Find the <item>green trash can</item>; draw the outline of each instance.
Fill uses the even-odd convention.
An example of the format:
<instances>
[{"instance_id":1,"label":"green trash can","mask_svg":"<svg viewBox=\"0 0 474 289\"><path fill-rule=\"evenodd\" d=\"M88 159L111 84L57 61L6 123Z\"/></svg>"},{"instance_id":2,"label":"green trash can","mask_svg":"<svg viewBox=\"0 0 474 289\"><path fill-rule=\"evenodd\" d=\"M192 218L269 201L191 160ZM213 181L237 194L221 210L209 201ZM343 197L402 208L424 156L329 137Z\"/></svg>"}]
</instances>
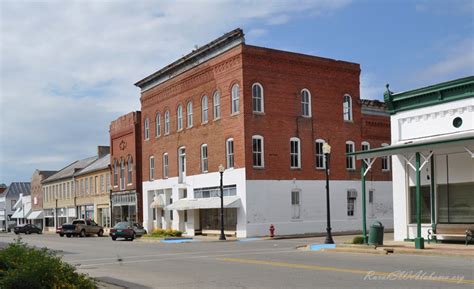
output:
<instances>
[{"instance_id":1,"label":"green trash can","mask_svg":"<svg viewBox=\"0 0 474 289\"><path fill-rule=\"evenodd\" d=\"M370 245L383 245L384 227L381 222L377 221L374 221L370 227L369 233L369 237L368 242Z\"/></svg>"}]
</instances>

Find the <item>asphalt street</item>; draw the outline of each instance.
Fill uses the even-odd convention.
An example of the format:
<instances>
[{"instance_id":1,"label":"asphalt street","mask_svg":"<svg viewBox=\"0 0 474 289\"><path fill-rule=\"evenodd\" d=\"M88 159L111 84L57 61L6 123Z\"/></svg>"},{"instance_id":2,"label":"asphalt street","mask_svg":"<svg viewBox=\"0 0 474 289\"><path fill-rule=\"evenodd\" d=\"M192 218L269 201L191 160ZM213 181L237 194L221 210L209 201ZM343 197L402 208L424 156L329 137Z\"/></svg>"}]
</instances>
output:
<instances>
[{"instance_id":1,"label":"asphalt street","mask_svg":"<svg viewBox=\"0 0 474 289\"><path fill-rule=\"evenodd\" d=\"M32 246L45 247L58 251L66 261L76 266L80 272L86 273L93 277L128 288L365 288L474 288L474 259L463 258L408 255L379 255L347 253L314 252L297 250L296 247L310 243L321 242L323 238L272 240L257 240L218 242L202 241L175 244L151 243L140 241L111 241L109 237L65 238L49 234L42 235L22 235L23 240ZM0 245L10 242L17 236L12 234L0 234Z\"/></svg>"}]
</instances>

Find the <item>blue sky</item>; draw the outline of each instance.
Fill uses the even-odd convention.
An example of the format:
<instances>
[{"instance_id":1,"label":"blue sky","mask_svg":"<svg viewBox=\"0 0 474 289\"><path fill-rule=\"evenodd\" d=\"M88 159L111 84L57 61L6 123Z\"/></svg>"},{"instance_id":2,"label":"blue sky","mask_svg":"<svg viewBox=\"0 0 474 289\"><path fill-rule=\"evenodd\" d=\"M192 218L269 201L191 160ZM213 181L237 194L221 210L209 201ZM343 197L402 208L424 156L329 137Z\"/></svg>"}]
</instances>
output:
<instances>
[{"instance_id":1,"label":"blue sky","mask_svg":"<svg viewBox=\"0 0 474 289\"><path fill-rule=\"evenodd\" d=\"M242 27L246 35L246 43L251 44L361 63L361 98L381 98L386 83L390 83L391 91L401 91L474 74L474 1L401 0L374 1L327 0L303 1L45 1L17 1L7 0L0 3L0 183L29 180L34 169L60 169L75 160L96 154L96 145L108 144L108 128L110 121L127 112L140 109L139 92L133 83L192 50L195 45L202 45L236 27Z\"/></svg>"}]
</instances>

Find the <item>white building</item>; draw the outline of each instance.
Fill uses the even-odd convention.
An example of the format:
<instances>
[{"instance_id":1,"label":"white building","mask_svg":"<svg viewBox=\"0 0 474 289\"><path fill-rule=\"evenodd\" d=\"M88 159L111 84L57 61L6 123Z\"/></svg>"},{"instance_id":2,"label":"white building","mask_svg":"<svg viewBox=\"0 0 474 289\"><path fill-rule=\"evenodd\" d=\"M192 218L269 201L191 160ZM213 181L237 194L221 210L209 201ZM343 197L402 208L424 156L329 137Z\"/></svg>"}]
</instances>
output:
<instances>
[{"instance_id":1,"label":"white building","mask_svg":"<svg viewBox=\"0 0 474 289\"><path fill-rule=\"evenodd\" d=\"M2 194L0 194L0 221L1 227L5 230L12 226L16 225L16 219L12 218L12 217L16 211L15 206L19 200L22 195L30 195L30 182L12 182Z\"/></svg>"},{"instance_id":2,"label":"white building","mask_svg":"<svg viewBox=\"0 0 474 289\"><path fill-rule=\"evenodd\" d=\"M385 100L391 113L391 146L364 152L355 153L359 159L366 159L392 155L393 181L394 230L394 240L415 240L416 248L423 248L429 229L435 230L438 224L473 228L474 222L474 76L468 77L396 94L386 90ZM420 176L417 182L417 170ZM420 196L417 202L417 190Z\"/></svg>"},{"instance_id":3,"label":"white building","mask_svg":"<svg viewBox=\"0 0 474 289\"><path fill-rule=\"evenodd\" d=\"M29 193L28 195L20 194L18 200L13 207L15 211L11 217L12 220L15 220L17 225L27 224L33 222L28 218L32 211L32 207L31 196Z\"/></svg>"}]
</instances>

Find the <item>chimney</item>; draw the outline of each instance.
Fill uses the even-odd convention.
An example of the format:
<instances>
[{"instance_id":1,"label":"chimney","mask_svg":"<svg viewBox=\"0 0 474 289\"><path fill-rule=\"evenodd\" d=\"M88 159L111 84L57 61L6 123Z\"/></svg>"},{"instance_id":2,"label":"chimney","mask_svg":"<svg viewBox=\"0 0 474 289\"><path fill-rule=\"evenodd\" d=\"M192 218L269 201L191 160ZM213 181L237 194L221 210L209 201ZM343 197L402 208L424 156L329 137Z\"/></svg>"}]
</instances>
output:
<instances>
[{"instance_id":1,"label":"chimney","mask_svg":"<svg viewBox=\"0 0 474 289\"><path fill-rule=\"evenodd\" d=\"M98 146L98 158L101 158L105 156L110 153L110 146Z\"/></svg>"}]
</instances>

